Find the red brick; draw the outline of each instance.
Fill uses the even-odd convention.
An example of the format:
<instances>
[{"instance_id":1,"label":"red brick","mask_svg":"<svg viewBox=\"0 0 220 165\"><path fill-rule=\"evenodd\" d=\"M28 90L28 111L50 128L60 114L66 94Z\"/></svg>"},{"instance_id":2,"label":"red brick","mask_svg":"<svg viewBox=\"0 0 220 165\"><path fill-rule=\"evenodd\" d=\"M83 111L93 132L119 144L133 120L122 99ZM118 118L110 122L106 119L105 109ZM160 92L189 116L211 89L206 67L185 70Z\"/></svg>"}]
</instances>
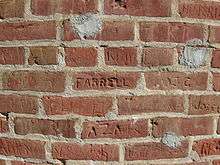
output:
<instances>
[{"instance_id":1,"label":"red brick","mask_svg":"<svg viewBox=\"0 0 220 165\"><path fill-rule=\"evenodd\" d=\"M125 160L131 161L132 160L149 160L164 159L179 158L183 158L187 157L188 153L188 142L184 141L183 141L181 145L177 148L170 148L167 146L163 144L158 142L140 143L135 144L131 145L127 145L125 148Z\"/></svg>"},{"instance_id":2,"label":"red brick","mask_svg":"<svg viewBox=\"0 0 220 165\"><path fill-rule=\"evenodd\" d=\"M119 159L119 151L118 146L114 145L100 144L86 144L82 145L75 143L54 143L52 146L52 154L53 158L67 160L89 160L108 161L118 161ZM74 151L74 154L71 153Z\"/></svg>"},{"instance_id":3,"label":"red brick","mask_svg":"<svg viewBox=\"0 0 220 165\"><path fill-rule=\"evenodd\" d=\"M6 117L0 117L0 133L5 133L9 131L8 121L7 121ZM0 164L1 164L1 163L0 162Z\"/></svg>"},{"instance_id":4,"label":"red brick","mask_svg":"<svg viewBox=\"0 0 220 165\"><path fill-rule=\"evenodd\" d=\"M86 139L105 138L114 138L121 139L125 138L142 137L148 136L148 120L136 120L138 121L131 120L124 120L118 121L115 120L111 121L95 121L97 122L88 121L83 123L83 127L82 138Z\"/></svg>"},{"instance_id":5,"label":"red brick","mask_svg":"<svg viewBox=\"0 0 220 165\"><path fill-rule=\"evenodd\" d=\"M124 97L118 97L118 102L119 114L123 115L138 114L144 113L163 112L182 112L184 111L183 106L183 97L179 96L171 96L154 95L150 96L138 96L130 97L132 96Z\"/></svg>"},{"instance_id":6,"label":"red brick","mask_svg":"<svg viewBox=\"0 0 220 165\"><path fill-rule=\"evenodd\" d=\"M220 117L218 120L217 129L217 133L220 134Z\"/></svg>"},{"instance_id":7,"label":"red brick","mask_svg":"<svg viewBox=\"0 0 220 165\"><path fill-rule=\"evenodd\" d=\"M168 48L145 48L143 49L142 60L142 66L146 67L161 66L165 66L172 65L173 63L174 49Z\"/></svg>"},{"instance_id":8,"label":"red brick","mask_svg":"<svg viewBox=\"0 0 220 165\"><path fill-rule=\"evenodd\" d=\"M24 12L25 0L4 0L0 2L0 19L2 19L9 18L20 17L20 18L24 16Z\"/></svg>"},{"instance_id":9,"label":"red brick","mask_svg":"<svg viewBox=\"0 0 220 165\"><path fill-rule=\"evenodd\" d=\"M18 135L35 134L51 135L55 135L57 136L61 135L64 137L70 138L75 137L75 132L74 125L75 127L75 122L71 120L53 120L43 119L25 118L15 118L14 122L15 124L15 133L20 134Z\"/></svg>"},{"instance_id":10,"label":"red brick","mask_svg":"<svg viewBox=\"0 0 220 165\"><path fill-rule=\"evenodd\" d=\"M218 50L213 50L212 60L211 65L213 68L220 68L220 49L216 49Z\"/></svg>"},{"instance_id":11,"label":"red brick","mask_svg":"<svg viewBox=\"0 0 220 165\"><path fill-rule=\"evenodd\" d=\"M20 139L16 139L0 138L0 154L7 156L13 156L25 158L31 158L44 159L45 157L45 150L44 148L45 142L29 140Z\"/></svg>"},{"instance_id":12,"label":"red brick","mask_svg":"<svg viewBox=\"0 0 220 165\"><path fill-rule=\"evenodd\" d=\"M0 160L0 165L6 165L6 161L4 160Z\"/></svg>"},{"instance_id":13,"label":"red brick","mask_svg":"<svg viewBox=\"0 0 220 165\"><path fill-rule=\"evenodd\" d=\"M67 66L76 67L91 67L96 65L97 63L97 49L95 48L65 48L65 52L66 56L65 58L66 64Z\"/></svg>"},{"instance_id":14,"label":"red brick","mask_svg":"<svg viewBox=\"0 0 220 165\"><path fill-rule=\"evenodd\" d=\"M220 18L220 11L219 13L220 7L220 3L216 2L210 2L198 0L194 2L186 1L181 1L179 4L179 12L181 17L193 18L204 19L210 19L219 20Z\"/></svg>"},{"instance_id":15,"label":"red brick","mask_svg":"<svg viewBox=\"0 0 220 165\"><path fill-rule=\"evenodd\" d=\"M27 22L8 23L0 23L0 30L1 32L0 37L0 41L10 40L30 40L49 39L56 39L56 25L54 21L47 21L37 22L25 21Z\"/></svg>"},{"instance_id":16,"label":"red brick","mask_svg":"<svg viewBox=\"0 0 220 165\"><path fill-rule=\"evenodd\" d=\"M17 64L24 64L24 49L21 47L1 47L0 50L0 64L5 65L10 64L8 65Z\"/></svg>"},{"instance_id":17,"label":"red brick","mask_svg":"<svg viewBox=\"0 0 220 165\"><path fill-rule=\"evenodd\" d=\"M56 65L58 63L57 60L58 49L55 47L48 47L44 46L46 47L31 47L30 50L30 55L28 61L30 65L36 64L39 65Z\"/></svg>"},{"instance_id":18,"label":"red brick","mask_svg":"<svg viewBox=\"0 0 220 165\"><path fill-rule=\"evenodd\" d=\"M220 80L220 73L213 73L213 87L214 91L220 91L220 82L219 84Z\"/></svg>"},{"instance_id":19,"label":"red brick","mask_svg":"<svg viewBox=\"0 0 220 165\"><path fill-rule=\"evenodd\" d=\"M191 163L185 163L171 164L174 165L210 165L209 162L195 162ZM172 165L170 164L150 164L153 165Z\"/></svg>"},{"instance_id":20,"label":"red brick","mask_svg":"<svg viewBox=\"0 0 220 165\"><path fill-rule=\"evenodd\" d=\"M212 164L215 165L220 165L220 160L214 160Z\"/></svg>"},{"instance_id":21,"label":"red brick","mask_svg":"<svg viewBox=\"0 0 220 165\"><path fill-rule=\"evenodd\" d=\"M112 109L112 99L107 97L62 97L54 96L48 97L50 96L46 96L43 98L43 102L45 110L48 115L59 115L72 114L76 114L86 116L103 116Z\"/></svg>"},{"instance_id":22,"label":"red brick","mask_svg":"<svg viewBox=\"0 0 220 165\"><path fill-rule=\"evenodd\" d=\"M212 95L200 95L198 96L192 95L190 96L189 97L189 114L192 115L199 115L212 114L216 114L220 113L220 104L219 99L220 101L220 96Z\"/></svg>"},{"instance_id":23,"label":"red brick","mask_svg":"<svg viewBox=\"0 0 220 165\"><path fill-rule=\"evenodd\" d=\"M167 132L174 132L176 135L181 136L187 136L206 135L210 135L214 133L213 126L213 122L214 124L213 118L209 117L191 118L180 118L174 117L176 118L160 117L162 118L157 118L153 119L153 136L156 137L161 137Z\"/></svg>"},{"instance_id":24,"label":"red brick","mask_svg":"<svg viewBox=\"0 0 220 165\"><path fill-rule=\"evenodd\" d=\"M32 13L35 15L44 15L42 16L52 15L56 13L69 14L81 14L91 12L96 13L98 10L98 0L86 0L88 1L82 0L61 0L57 1L51 0L32 0L31 9L32 7Z\"/></svg>"},{"instance_id":25,"label":"red brick","mask_svg":"<svg viewBox=\"0 0 220 165\"><path fill-rule=\"evenodd\" d=\"M0 112L3 113L13 112L16 113L35 114L37 112L38 108L37 97L24 95L16 95L13 94L9 95L0 95Z\"/></svg>"},{"instance_id":26,"label":"red brick","mask_svg":"<svg viewBox=\"0 0 220 165\"><path fill-rule=\"evenodd\" d=\"M210 26L209 29L210 29L209 40L210 43L220 43L220 26Z\"/></svg>"},{"instance_id":27,"label":"red brick","mask_svg":"<svg viewBox=\"0 0 220 165\"><path fill-rule=\"evenodd\" d=\"M100 32L95 36L97 37L91 37L87 39L93 39L106 41L110 41L127 40L133 40L134 38L134 23L125 21L124 22L120 21L106 21L104 22L103 23L101 32ZM65 21L64 24L64 38L62 39L69 41L76 39L80 39L78 35L74 32L72 26L69 21Z\"/></svg>"},{"instance_id":28,"label":"red brick","mask_svg":"<svg viewBox=\"0 0 220 165\"><path fill-rule=\"evenodd\" d=\"M137 66L137 50L136 48L128 47L119 47L121 48L113 47L108 47L104 49L105 53L105 61L106 65L117 66Z\"/></svg>"},{"instance_id":29,"label":"red brick","mask_svg":"<svg viewBox=\"0 0 220 165\"><path fill-rule=\"evenodd\" d=\"M203 40L204 38L203 29L202 25L198 24L194 24L180 23L172 22L168 23L164 22L141 22L140 25L140 38L142 41L149 42L154 42L152 41L161 42L167 42L184 43L189 40L197 38Z\"/></svg>"},{"instance_id":30,"label":"red brick","mask_svg":"<svg viewBox=\"0 0 220 165\"><path fill-rule=\"evenodd\" d=\"M176 89L183 90L206 90L207 86L207 80L208 76L207 73L203 72L197 73L191 73L171 72L150 72L145 74L145 78L146 84L148 89L157 90L178 90Z\"/></svg>"},{"instance_id":31,"label":"red brick","mask_svg":"<svg viewBox=\"0 0 220 165\"><path fill-rule=\"evenodd\" d=\"M34 71L14 71L10 72L5 72L3 75L3 87L4 89L13 90L25 91L29 90L33 91L50 92L62 92L64 91L65 77L63 72L52 72Z\"/></svg>"},{"instance_id":32,"label":"red brick","mask_svg":"<svg viewBox=\"0 0 220 165\"><path fill-rule=\"evenodd\" d=\"M138 16L142 16L159 17L165 17L170 16L171 12L171 1L169 0L157 0L155 3L155 0L112 0L106 0L104 6L105 15L106 14L126 15Z\"/></svg>"},{"instance_id":33,"label":"red brick","mask_svg":"<svg viewBox=\"0 0 220 165\"><path fill-rule=\"evenodd\" d=\"M216 155L220 155L220 149L219 145L220 143L220 139L215 139L211 138L213 139L206 139L195 141L193 144L193 150L197 152L198 153L200 157L207 156Z\"/></svg>"},{"instance_id":34,"label":"red brick","mask_svg":"<svg viewBox=\"0 0 220 165\"><path fill-rule=\"evenodd\" d=\"M106 72L83 72L81 73L77 73L73 75L74 83L73 88L76 90L103 90L122 89L131 89L136 87L139 76L139 74L135 73L131 73L125 72L127 73Z\"/></svg>"}]
</instances>

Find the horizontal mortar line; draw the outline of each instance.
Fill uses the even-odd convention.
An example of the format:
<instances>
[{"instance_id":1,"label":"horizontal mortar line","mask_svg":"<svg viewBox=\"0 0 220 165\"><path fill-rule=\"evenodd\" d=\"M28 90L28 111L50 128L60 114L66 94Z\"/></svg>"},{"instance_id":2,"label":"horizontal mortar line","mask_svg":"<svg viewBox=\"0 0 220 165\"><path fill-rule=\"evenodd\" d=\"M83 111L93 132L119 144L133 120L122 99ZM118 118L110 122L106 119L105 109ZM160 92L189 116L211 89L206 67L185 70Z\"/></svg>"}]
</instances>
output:
<instances>
[{"instance_id":1,"label":"horizontal mortar line","mask_svg":"<svg viewBox=\"0 0 220 165\"><path fill-rule=\"evenodd\" d=\"M4 89L0 89L0 94L10 94L27 95L40 96L38 97L49 96L54 96L73 97L95 97L104 96L108 97L123 96L142 96L161 95L163 96L168 95L174 96L193 95L197 95L199 96L204 95L209 95L220 96L220 90L219 92L211 91L200 91L194 90L190 91L174 90L165 90L167 91L161 90L148 90L150 89L144 90L133 89L121 90L110 90L106 91L86 90L82 90L78 91L74 90L66 92L57 93L49 92L27 91L9 90Z\"/></svg>"}]
</instances>

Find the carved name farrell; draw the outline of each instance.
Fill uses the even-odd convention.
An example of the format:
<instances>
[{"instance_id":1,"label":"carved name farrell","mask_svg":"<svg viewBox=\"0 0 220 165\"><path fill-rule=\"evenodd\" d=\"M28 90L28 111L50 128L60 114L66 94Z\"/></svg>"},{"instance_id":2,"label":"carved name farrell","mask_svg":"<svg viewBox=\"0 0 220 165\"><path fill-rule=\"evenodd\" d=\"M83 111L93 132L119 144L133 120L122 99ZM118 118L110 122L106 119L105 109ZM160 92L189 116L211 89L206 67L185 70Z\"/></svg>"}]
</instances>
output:
<instances>
[{"instance_id":1,"label":"carved name farrell","mask_svg":"<svg viewBox=\"0 0 220 165\"><path fill-rule=\"evenodd\" d=\"M107 89L105 90L118 89L128 89L135 88L137 84L137 81L139 77L137 73L98 73L86 72L84 73L78 73L73 76L74 81L74 85L73 88L77 90L93 90L91 89L98 90L102 90Z\"/></svg>"}]
</instances>

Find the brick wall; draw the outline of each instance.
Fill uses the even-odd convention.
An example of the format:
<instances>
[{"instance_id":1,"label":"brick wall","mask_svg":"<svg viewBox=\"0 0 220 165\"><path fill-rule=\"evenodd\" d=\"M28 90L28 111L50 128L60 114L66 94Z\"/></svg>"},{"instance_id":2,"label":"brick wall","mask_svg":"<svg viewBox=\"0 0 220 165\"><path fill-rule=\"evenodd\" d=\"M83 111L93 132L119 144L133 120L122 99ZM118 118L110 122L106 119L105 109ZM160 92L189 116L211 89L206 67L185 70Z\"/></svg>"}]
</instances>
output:
<instances>
[{"instance_id":1,"label":"brick wall","mask_svg":"<svg viewBox=\"0 0 220 165\"><path fill-rule=\"evenodd\" d=\"M220 0L0 0L0 165L89 165L193 165L220 165L220 160L220 20Z\"/></svg>"}]
</instances>

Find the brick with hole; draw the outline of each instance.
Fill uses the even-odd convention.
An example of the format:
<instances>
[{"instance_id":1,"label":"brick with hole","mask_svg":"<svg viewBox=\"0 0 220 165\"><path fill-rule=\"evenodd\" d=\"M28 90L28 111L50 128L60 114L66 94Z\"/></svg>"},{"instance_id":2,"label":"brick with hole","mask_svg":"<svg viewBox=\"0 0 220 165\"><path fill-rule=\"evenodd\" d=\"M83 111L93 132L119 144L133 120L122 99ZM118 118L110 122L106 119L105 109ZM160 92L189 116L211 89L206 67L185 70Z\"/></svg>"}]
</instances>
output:
<instances>
[{"instance_id":1,"label":"brick with hole","mask_svg":"<svg viewBox=\"0 0 220 165\"><path fill-rule=\"evenodd\" d=\"M184 111L183 104L184 103L183 98L182 96L170 96L156 95L153 95L149 96L130 96L118 97L118 110L120 115L125 115L140 114L145 113L164 112L170 112L181 113Z\"/></svg>"},{"instance_id":2,"label":"brick with hole","mask_svg":"<svg viewBox=\"0 0 220 165\"><path fill-rule=\"evenodd\" d=\"M91 67L96 65L97 63L97 53L98 53L96 48L92 48L93 47L89 48L65 48L65 57L66 65L72 67Z\"/></svg>"},{"instance_id":3,"label":"brick with hole","mask_svg":"<svg viewBox=\"0 0 220 165\"><path fill-rule=\"evenodd\" d=\"M45 46L43 47L31 47L30 50L30 54L28 59L28 63L31 65L35 65L33 64L40 65L54 65L58 64L57 53L58 55L58 49L55 47L49 47Z\"/></svg>"},{"instance_id":4,"label":"brick with hole","mask_svg":"<svg viewBox=\"0 0 220 165\"><path fill-rule=\"evenodd\" d=\"M108 97L68 97L50 96L44 96L43 99L43 105L47 115L60 115L75 114L85 116L97 116L101 117L105 116L108 112L112 110L112 98Z\"/></svg>"},{"instance_id":5,"label":"brick with hole","mask_svg":"<svg viewBox=\"0 0 220 165\"><path fill-rule=\"evenodd\" d=\"M24 95L18 95L14 94L6 95L1 94L0 97L0 113L6 113L6 114L11 112L25 114L33 114L37 113L38 107L38 98L34 96Z\"/></svg>"},{"instance_id":6,"label":"brick with hole","mask_svg":"<svg viewBox=\"0 0 220 165\"><path fill-rule=\"evenodd\" d=\"M115 66L137 66L137 49L132 47L106 47L108 48L104 48L105 57L105 61L106 65Z\"/></svg>"},{"instance_id":7,"label":"brick with hole","mask_svg":"<svg viewBox=\"0 0 220 165\"><path fill-rule=\"evenodd\" d=\"M182 158L186 158L188 155L188 142L186 141L182 141L180 146L179 146L176 148L170 148L162 143L158 142L150 142L129 144L126 146L125 147L125 160L131 161L136 160L148 160L167 159Z\"/></svg>"},{"instance_id":8,"label":"brick with hole","mask_svg":"<svg viewBox=\"0 0 220 165\"><path fill-rule=\"evenodd\" d=\"M14 156L24 158L30 158L41 159L45 159L45 150L44 148L45 142L41 141L31 140L18 139L6 138L0 138L0 153L1 155L10 156Z\"/></svg>"},{"instance_id":9,"label":"brick with hole","mask_svg":"<svg viewBox=\"0 0 220 165\"><path fill-rule=\"evenodd\" d=\"M106 138L121 139L130 138L141 137L145 137L149 135L148 126L148 120L141 120L141 119L136 121L132 120L118 120L104 121L97 121L95 122L91 121L87 121L83 123L83 127L82 136L83 139L89 139Z\"/></svg>"},{"instance_id":10,"label":"brick with hole","mask_svg":"<svg viewBox=\"0 0 220 165\"><path fill-rule=\"evenodd\" d=\"M52 39L56 39L56 25L54 21L26 21L22 22L1 22L0 25L0 30L1 32L0 37L0 41L4 41L25 40L37 40Z\"/></svg>"},{"instance_id":11,"label":"brick with hole","mask_svg":"<svg viewBox=\"0 0 220 165\"><path fill-rule=\"evenodd\" d=\"M140 22L140 37L141 41L148 42L169 42L180 43L184 43L195 38L203 40L204 38L204 29L203 25L197 24L180 23L174 22Z\"/></svg>"},{"instance_id":12,"label":"brick with hole","mask_svg":"<svg viewBox=\"0 0 220 165\"><path fill-rule=\"evenodd\" d=\"M194 141L193 146L193 150L197 152L200 157L210 156L215 155L220 155L220 149L219 147L220 139L216 138L213 138L209 139L205 139Z\"/></svg>"},{"instance_id":13,"label":"brick with hole","mask_svg":"<svg viewBox=\"0 0 220 165\"><path fill-rule=\"evenodd\" d=\"M104 4L104 10L105 14L125 15L140 16L159 17L166 17L170 16L171 12L171 0L156 0L158 1L152 0L106 0Z\"/></svg>"},{"instance_id":14,"label":"brick with hole","mask_svg":"<svg viewBox=\"0 0 220 165\"><path fill-rule=\"evenodd\" d=\"M141 65L145 67L149 67L164 66L168 66L173 64L174 58L174 49L170 48L144 48L142 51L142 58Z\"/></svg>"},{"instance_id":15,"label":"brick with hole","mask_svg":"<svg viewBox=\"0 0 220 165\"><path fill-rule=\"evenodd\" d=\"M165 133L169 132L173 132L178 136L188 136L207 135L212 135L214 132L213 125L214 127L214 119L211 117L185 118L180 118L174 117L176 118L166 117L162 117L158 118L152 119L153 131L152 133L154 137L162 137Z\"/></svg>"},{"instance_id":16,"label":"brick with hole","mask_svg":"<svg viewBox=\"0 0 220 165\"><path fill-rule=\"evenodd\" d=\"M2 115L2 117L0 114L0 133L4 133L9 132L9 124L7 118L8 117L6 117Z\"/></svg>"},{"instance_id":17,"label":"brick with hole","mask_svg":"<svg viewBox=\"0 0 220 165\"><path fill-rule=\"evenodd\" d=\"M78 90L104 90L123 89L132 89L136 88L138 79L140 78L140 74L136 73L137 72L132 73L126 72L127 73L119 72L78 72L80 73L75 73L73 76L73 89Z\"/></svg>"},{"instance_id":18,"label":"brick with hole","mask_svg":"<svg viewBox=\"0 0 220 165\"><path fill-rule=\"evenodd\" d=\"M55 72L35 71L30 71L20 70L18 71L4 72L3 75L3 88L9 90L26 91L30 91L49 92L63 92L65 87L64 88L65 80L65 74L62 72Z\"/></svg>"},{"instance_id":19,"label":"brick with hole","mask_svg":"<svg viewBox=\"0 0 220 165\"><path fill-rule=\"evenodd\" d=\"M5 65L23 65L25 60L24 53L24 48L20 47L0 47L0 64Z\"/></svg>"},{"instance_id":20,"label":"brick with hole","mask_svg":"<svg viewBox=\"0 0 220 165\"><path fill-rule=\"evenodd\" d=\"M54 0L32 0L31 6L32 12L34 15L45 16L54 15L55 13L68 14L80 14L92 12L90 13L96 13L98 10L98 0L58 0L60 1Z\"/></svg>"},{"instance_id":21,"label":"brick with hole","mask_svg":"<svg viewBox=\"0 0 220 165\"><path fill-rule=\"evenodd\" d=\"M23 18L24 16L24 14L25 0L2 0L4 1L0 1L0 19L13 18Z\"/></svg>"},{"instance_id":22,"label":"brick with hole","mask_svg":"<svg viewBox=\"0 0 220 165\"><path fill-rule=\"evenodd\" d=\"M219 12L220 8L220 4L219 2L203 1L205 0L199 1L199 0L192 2L194 1L187 1L181 0L178 7L179 7L179 12L181 17L185 18L189 18L206 19L219 20L220 18L220 14Z\"/></svg>"},{"instance_id":23,"label":"brick with hole","mask_svg":"<svg viewBox=\"0 0 220 165\"><path fill-rule=\"evenodd\" d=\"M216 114L220 113L220 104L219 99L220 101L220 96L214 95L190 95L189 98L189 114L192 115L201 115L212 114Z\"/></svg>"},{"instance_id":24,"label":"brick with hole","mask_svg":"<svg viewBox=\"0 0 220 165\"><path fill-rule=\"evenodd\" d=\"M89 40L94 40L94 39L98 40L107 41L117 41L130 40L134 40L134 24L133 22L123 21L104 21L102 26L102 30L93 37L85 38ZM70 22L71 21L65 20L64 23L64 33L63 40L66 41L70 41L78 39L80 39L76 32L74 31Z\"/></svg>"},{"instance_id":25,"label":"brick with hole","mask_svg":"<svg viewBox=\"0 0 220 165\"><path fill-rule=\"evenodd\" d=\"M205 90L207 89L207 85L208 75L206 72L188 73L178 72L147 72L149 73L145 73L145 79L147 88L153 90L182 90L187 91L192 90L196 90L200 91Z\"/></svg>"},{"instance_id":26,"label":"brick with hole","mask_svg":"<svg viewBox=\"0 0 220 165\"><path fill-rule=\"evenodd\" d=\"M27 118L16 118L14 119L15 129L15 133L20 135L35 134L50 135L68 137L66 138L71 138L75 137L75 121L71 120L53 120L45 119Z\"/></svg>"},{"instance_id":27,"label":"brick with hole","mask_svg":"<svg viewBox=\"0 0 220 165\"><path fill-rule=\"evenodd\" d=\"M53 144L52 145L52 155L54 159L71 160L80 160L107 161L118 161L119 159L119 149L117 145L113 144L86 144L70 143L66 143L58 142ZM71 153L74 151L74 154Z\"/></svg>"}]
</instances>

